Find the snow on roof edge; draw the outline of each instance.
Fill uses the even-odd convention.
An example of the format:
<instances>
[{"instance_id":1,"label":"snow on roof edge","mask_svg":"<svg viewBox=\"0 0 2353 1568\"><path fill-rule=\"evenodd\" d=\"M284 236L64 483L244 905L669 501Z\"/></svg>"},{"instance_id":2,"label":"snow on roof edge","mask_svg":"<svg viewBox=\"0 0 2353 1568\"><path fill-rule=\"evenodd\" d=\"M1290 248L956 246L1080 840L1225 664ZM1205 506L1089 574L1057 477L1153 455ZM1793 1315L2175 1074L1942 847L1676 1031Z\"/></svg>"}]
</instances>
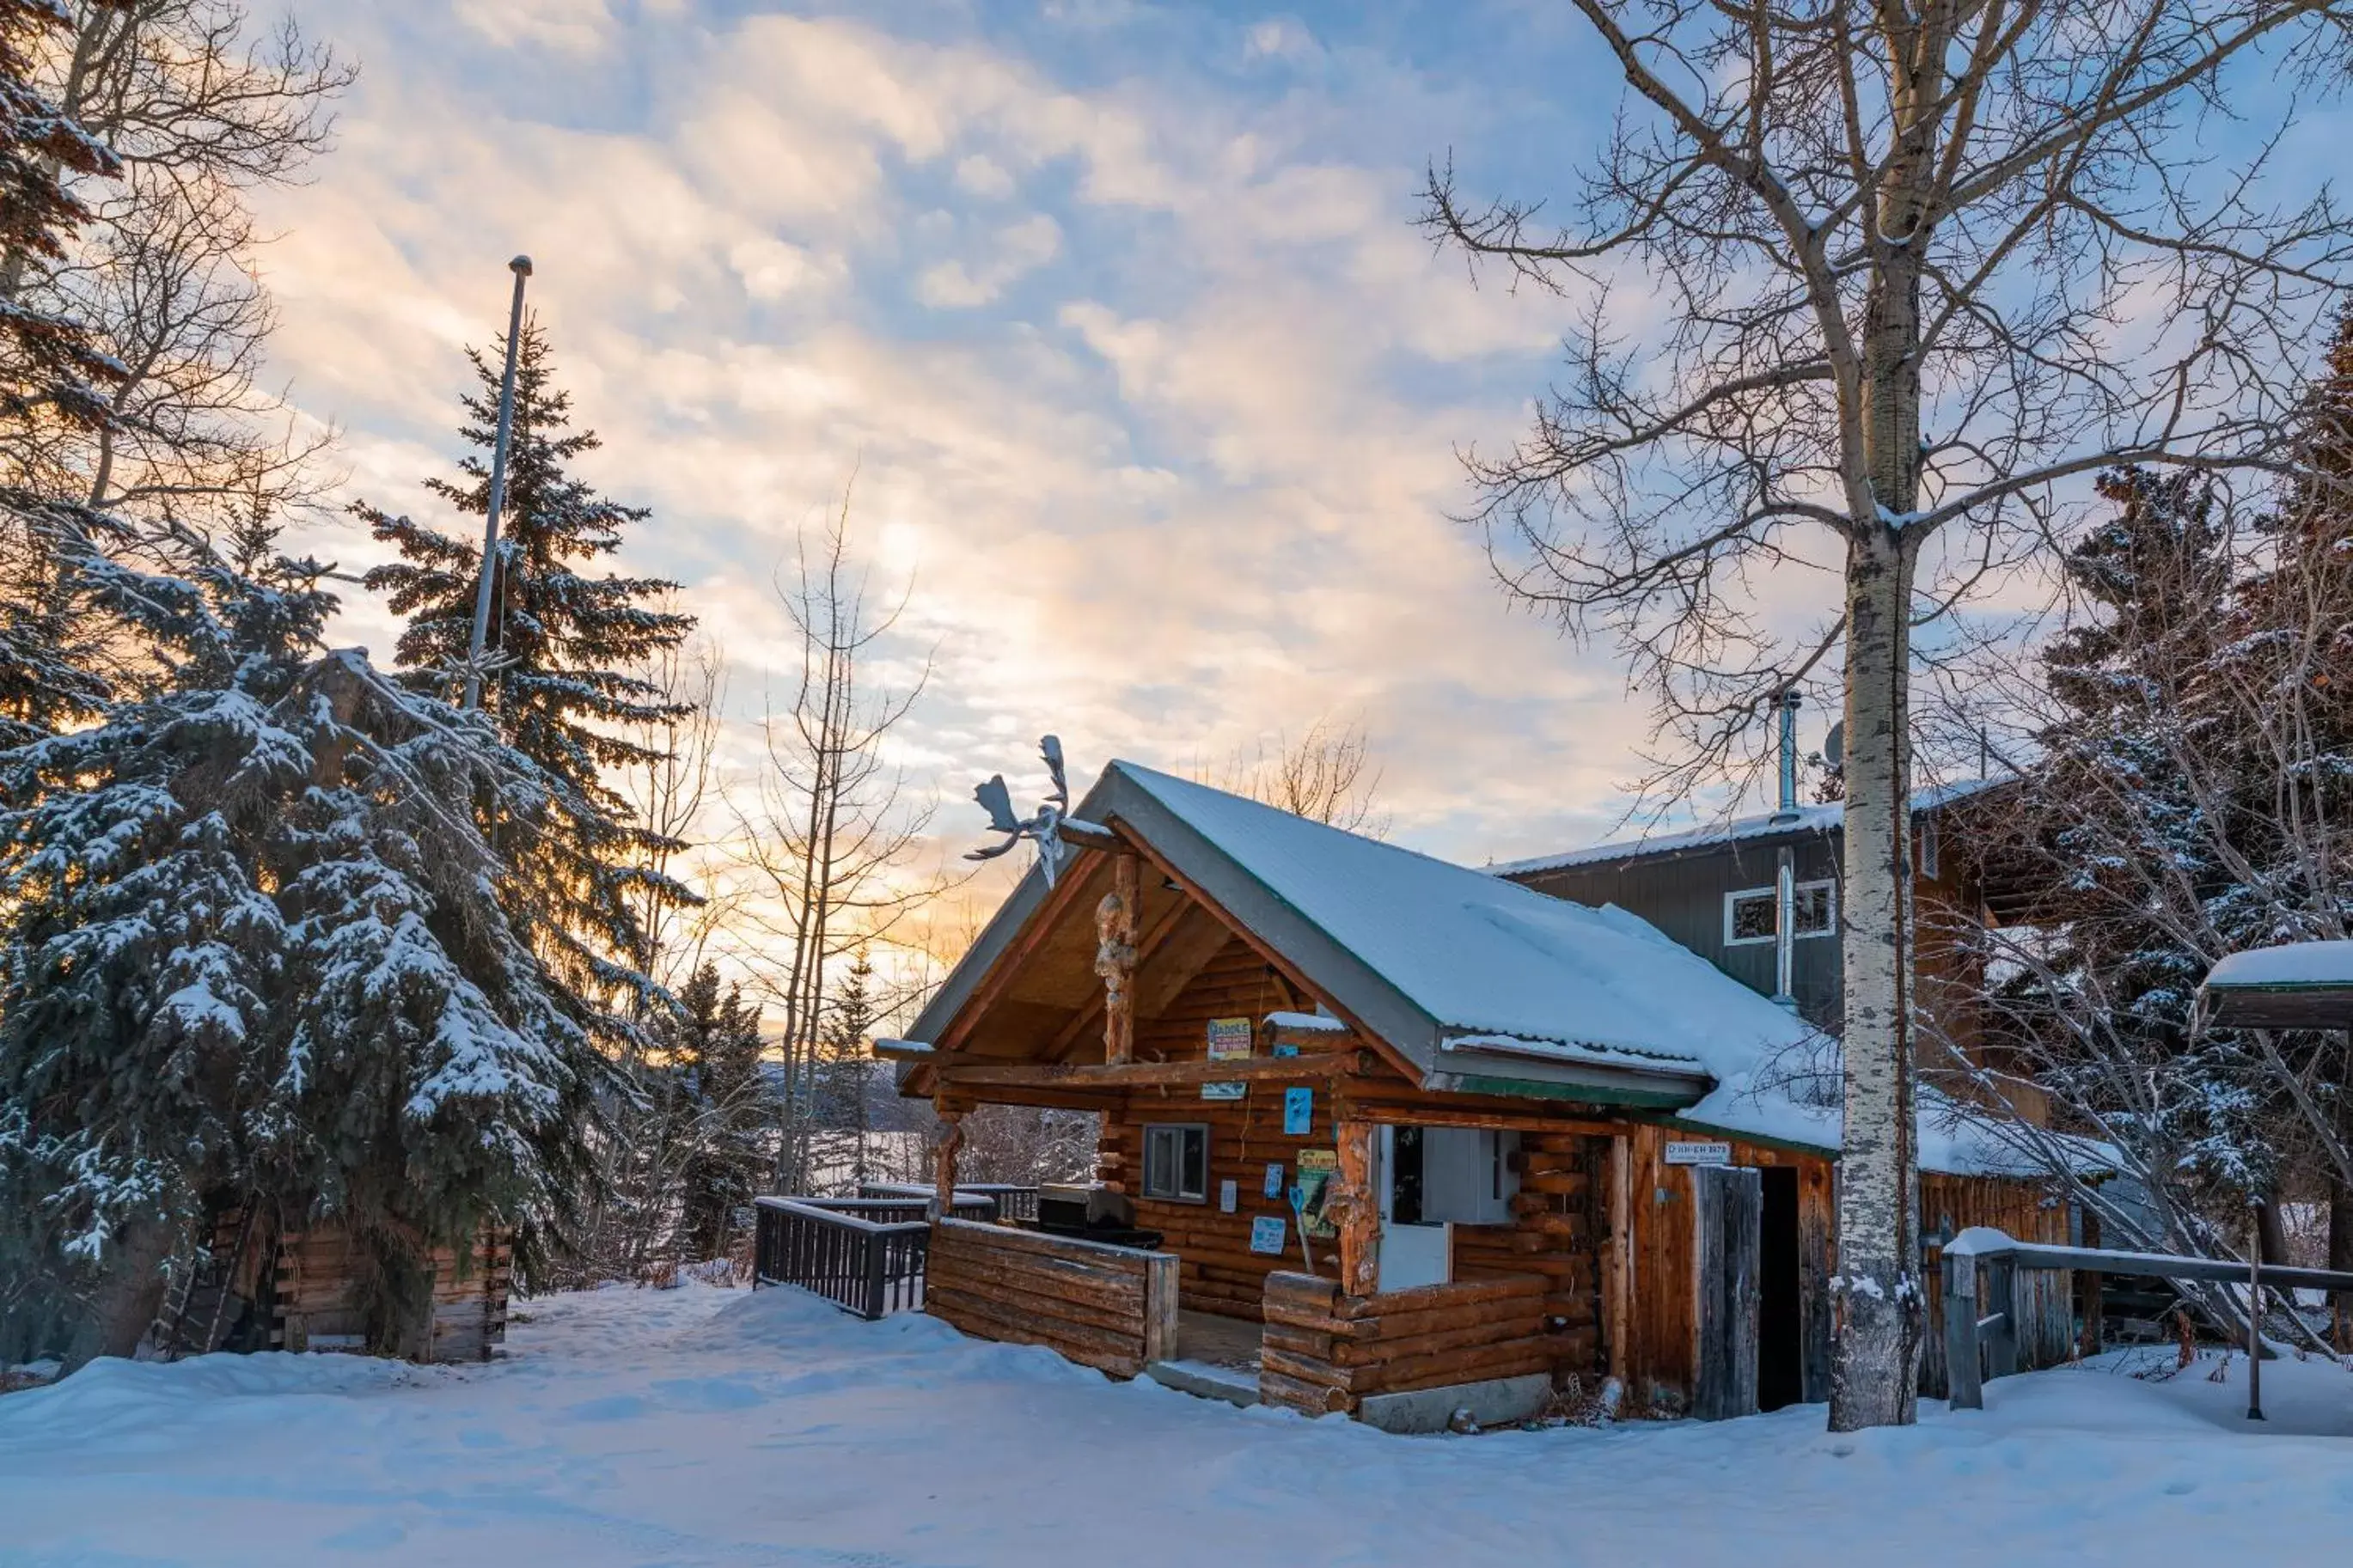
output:
<instances>
[{"instance_id":1,"label":"snow on roof edge","mask_svg":"<svg viewBox=\"0 0 2353 1568\"><path fill-rule=\"evenodd\" d=\"M1510 878L1671 854L1804 832L1821 834L1838 831L1842 826L1842 803L1801 805L1788 817L1778 812L1757 814L1663 835L1613 840L1572 850L1490 865L1484 868L1490 875ZM1975 779L1921 788L1914 793L1912 808L1915 813L1936 809L2007 782L2000 779Z\"/></svg>"}]
</instances>

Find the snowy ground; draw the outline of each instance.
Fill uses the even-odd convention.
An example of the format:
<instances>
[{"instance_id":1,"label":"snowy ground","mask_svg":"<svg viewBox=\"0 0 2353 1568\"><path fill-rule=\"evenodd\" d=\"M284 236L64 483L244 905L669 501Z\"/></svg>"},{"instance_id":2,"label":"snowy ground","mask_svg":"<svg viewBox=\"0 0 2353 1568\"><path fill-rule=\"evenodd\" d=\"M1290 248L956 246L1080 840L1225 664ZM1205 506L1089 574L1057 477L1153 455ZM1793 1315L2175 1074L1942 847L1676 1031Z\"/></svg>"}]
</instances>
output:
<instances>
[{"instance_id":1,"label":"snowy ground","mask_svg":"<svg viewBox=\"0 0 2353 1568\"><path fill-rule=\"evenodd\" d=\"M968 1342L922 1316L863 1325L797 1293L691 1287L671 1292L615 1290L524 1303L508 1362L467 1369L418 1369L346 1357L218 1356L168 1366L102 1363L54 1387L0 1397L0 1564L472 1563L598 1568L606 1564L1215 1564L1713 1563L2134 1563L2343 1561L2353 1537L2353 1376L2324 1363L2276 1362L2265 1369L2273 1423L2250 1430L2240 1360L2218 1385L2200 1369L2160 1384L2103 1369L2072 1369L1993 1383L1983 1414L1927 1409L1918 1428L1831 1438L1816 1407L1738 1422L1414 1439L1198 1401L1148 1384L1116 1385L1039 1351Z\"/></svg>"}]
</instances>

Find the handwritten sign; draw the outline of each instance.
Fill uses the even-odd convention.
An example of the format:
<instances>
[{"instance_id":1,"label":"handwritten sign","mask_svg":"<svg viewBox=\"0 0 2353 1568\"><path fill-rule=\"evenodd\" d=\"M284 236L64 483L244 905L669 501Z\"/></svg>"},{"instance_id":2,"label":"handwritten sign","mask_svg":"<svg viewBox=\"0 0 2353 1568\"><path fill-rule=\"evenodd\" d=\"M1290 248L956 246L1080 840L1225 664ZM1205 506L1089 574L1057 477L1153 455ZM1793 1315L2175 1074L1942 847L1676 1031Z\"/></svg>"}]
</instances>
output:
<instances>
[{"instance_id":1,"label":"handwritten sign","mask_svg":"<svg viewBox=\"0 0 2353 1568\"><path fill-rule=\"evenodd\" d=\"M1270 1197L1280 1195L1284 1188L1284 1165L1280 1162L1270 1162L1266 1167L1263 1186L1263 1195Z\"/></svg>"},{"instance_id":2,"label":"handwritten sign","mask_svg":"<svg viewBox=\"0 0 2353 1568\"><path fill-rule=\"evenodd\" d=\"M1287 1229L1286 1220L1281 1215L1261 1215L1253 1218L1250 1234L1250 1249L1253 1254L1280 1255L1284 1251Z\"/></svg>"},{"instance_id":3,"label":"handwritten sign","mask_svg":"<svg viewBox=\"0 0 2353 1568\"><path fill-rule=\"evenodd\" d=\"M1310 1088L1302 1087L1287 1089L1284 1092L1283 1131L1286 1136L1306 1136L1312 1131L1314 1090Z\"/></svg>"},{"instance_id":4,"label":"handwritten sign","mask_svg":"<svg viewBox=\"0 0 2353 1568\"><path fill-rule=\"evenodd\" d=\"M1238 1210L1238 1183L1230 1178L1220 1182L1219 1205L1221 1212L1233 1213Z\"/></svg>"},{"instance_id":5,"label":"handwritten sign","mask_svg":"<svg viewBox=\"0 0 2353 1568\"><path fill-rule=\"evenodd\" d=\"M1207 1026L1207 1056L1209 1060L1221 1060L1247 1058L1253 1055L1253 1030L1250 1019L1246 1017L1210 1018Z\"/></svg>"},{"instance_id":6,"label":"handwritten sign","mask_svg":"<svg viewBox=\"0 0 2353 1568\"><path fill-rule=\"evenodd\" d=\"M1731 1147L1728 1142L1671 1142L1665 1145L1665 1163L1671 1166L1717 1166L1729 1164L1731 1160Z\"/></svg>"}]
</instances>

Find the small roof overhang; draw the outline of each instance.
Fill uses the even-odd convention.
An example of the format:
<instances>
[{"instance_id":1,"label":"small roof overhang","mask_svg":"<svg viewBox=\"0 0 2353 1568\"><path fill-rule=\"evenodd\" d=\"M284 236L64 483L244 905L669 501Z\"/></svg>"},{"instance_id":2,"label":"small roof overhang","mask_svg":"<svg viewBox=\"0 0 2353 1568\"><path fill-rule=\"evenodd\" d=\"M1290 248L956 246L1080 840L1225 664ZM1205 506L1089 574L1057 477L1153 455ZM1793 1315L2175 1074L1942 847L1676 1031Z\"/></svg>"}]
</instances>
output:
<instances>
[{"instance_id":1,"label":"small roof overhang","mask_svg":"<svg viewBox=\"0 0 2353 1568\"><path fill-rule=\"evenodd\" d=\"M2353 941L2324 941L2277 945L2229 955L2217 963L2198 993L2198 1004L2209 1021L2223 1028L2353 1030Z\"/></svg>"}]
</instances>

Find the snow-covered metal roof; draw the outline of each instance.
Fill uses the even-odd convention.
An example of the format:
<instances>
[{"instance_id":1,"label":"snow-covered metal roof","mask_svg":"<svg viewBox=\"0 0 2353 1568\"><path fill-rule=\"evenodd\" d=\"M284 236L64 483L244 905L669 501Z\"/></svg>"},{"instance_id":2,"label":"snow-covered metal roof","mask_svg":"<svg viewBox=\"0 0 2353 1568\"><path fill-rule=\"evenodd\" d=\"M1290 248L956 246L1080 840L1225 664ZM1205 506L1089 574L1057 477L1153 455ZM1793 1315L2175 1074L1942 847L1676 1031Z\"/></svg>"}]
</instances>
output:
<instances>
[{"instance_id":1,"label":"snow-covered metal roof","mask_svg":"<svg viewBox=\"0 0 2353 1568\"><path fill-rule=\"evenodd\" d=\"M1535 1094L1675 1111L1682 1121L1739 1136L1834 1151L1840 1142L1837 1110L1799 1105L1772 1088L1778 1065L1820 1040L1812 1027L1626 910L1555 899L1494 875L1327 826L1132 763L1113 762L1080 805L1080 816L1133 833L1207 901L1296 968L1335 1011L1412 1065L1430 1090ZM909 1031L913 1039L937 1040L1046 899L1042 875L1033 868ZM1936 1168L1967 1168L1959 1151ZM1924 1150L1942 1154L1945 1142L1923 1139Z\"/></svg>"},{"instance_id":2,"label":"snow-covered metal roof","mask_svg":"<svg viewBox=\"0 0 2353 1568\"><path fill-rule=\"evenodd\" d=\"M1799 806L1792 814L1768 813L1743 816L1676 832L1607 842L1577 849L1486 867L1492 876L1517 878L1572 868L1688 853L1746 841L1838 833L1842 827L1843 804L1832 803ZM1912 808L1915 814L1935 810L2005 782L1973 778L1915 791Z\"/></svg>"}]
</instances>

